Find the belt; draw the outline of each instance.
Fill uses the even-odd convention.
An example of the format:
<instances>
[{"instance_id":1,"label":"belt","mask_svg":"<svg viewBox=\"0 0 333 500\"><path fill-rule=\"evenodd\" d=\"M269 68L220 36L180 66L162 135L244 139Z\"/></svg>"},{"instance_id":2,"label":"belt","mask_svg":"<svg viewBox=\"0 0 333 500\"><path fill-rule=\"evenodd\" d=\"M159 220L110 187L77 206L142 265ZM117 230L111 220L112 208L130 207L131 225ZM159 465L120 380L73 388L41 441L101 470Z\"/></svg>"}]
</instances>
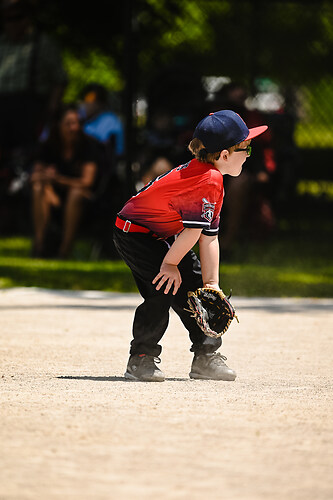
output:
<instances>
[{"instance_id":1,"label":"belt","mask_svg":"<svg viewBox=\"0 0 333 500\"><path fill-rule=\"evenodd\" d=\"M135 224L129 220L124 220L118 217L117 216L115 223L116 227L126 233L130 232L143 233L152 233L151 230L143 226Z\"/></svg>"}]
</instances>

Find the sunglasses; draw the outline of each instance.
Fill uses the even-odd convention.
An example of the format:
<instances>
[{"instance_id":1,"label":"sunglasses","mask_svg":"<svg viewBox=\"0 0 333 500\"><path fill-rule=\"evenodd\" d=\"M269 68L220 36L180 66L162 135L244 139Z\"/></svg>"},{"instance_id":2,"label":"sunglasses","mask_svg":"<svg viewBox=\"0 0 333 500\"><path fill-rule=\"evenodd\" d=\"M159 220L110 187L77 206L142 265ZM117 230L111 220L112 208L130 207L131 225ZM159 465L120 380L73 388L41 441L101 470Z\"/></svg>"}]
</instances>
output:
<instances>
[{"instance_id":1,"label":"sunglasses","mask_svg":"<svg viewBox=\"0 0 333 500\"><path fill-rule=\"evenodd\" d=\"M250 145L245 148L243 148L235 149L234 152L237 152L246 151L247 155L247 156L251 156L252 148Z\"/></svg>"}]
</instances>

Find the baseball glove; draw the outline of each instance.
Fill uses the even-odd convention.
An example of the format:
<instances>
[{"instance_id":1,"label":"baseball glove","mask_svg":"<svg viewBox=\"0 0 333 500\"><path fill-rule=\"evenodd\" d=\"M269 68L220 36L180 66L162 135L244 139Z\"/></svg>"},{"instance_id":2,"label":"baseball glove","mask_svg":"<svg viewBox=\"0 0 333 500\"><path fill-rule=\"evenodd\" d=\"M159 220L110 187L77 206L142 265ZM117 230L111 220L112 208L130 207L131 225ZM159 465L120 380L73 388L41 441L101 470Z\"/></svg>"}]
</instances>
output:
<instances>
[{"instance_id":1,"label":"baseball glove","mask_svg":"<svg viewBox=\"0 0 333 500\"><path fill-rule=\"evenodd\" d=\"M198 288L195 292L189 291L188 294L188 302L190 309L187 309L195 319L198 325L206 336L217 338L222 336L226 332L234 318L239 322L233 307L229 301L231 294L227 297L222 291L207 287L205 288Z\"/></svg>"}]
</instances>

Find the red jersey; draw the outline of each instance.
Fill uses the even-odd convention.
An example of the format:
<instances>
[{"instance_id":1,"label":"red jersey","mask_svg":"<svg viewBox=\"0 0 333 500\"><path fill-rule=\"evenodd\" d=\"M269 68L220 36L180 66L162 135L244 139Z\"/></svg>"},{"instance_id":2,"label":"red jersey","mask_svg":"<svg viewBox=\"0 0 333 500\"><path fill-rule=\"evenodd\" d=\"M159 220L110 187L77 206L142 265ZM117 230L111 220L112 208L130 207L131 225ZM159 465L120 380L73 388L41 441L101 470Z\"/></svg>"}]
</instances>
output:
<instances>
[{"instance_id":1,"label":"red jersey","mask_svg":"<svg viewBox=\"0 0 333 500\"><path fill-rule=\"evenodd\" d=\"M210 164L193 159L189 162L179 166L153 180L145 186L125 204L123 208L118 214L121 218L146 227L160 237L165 238L178 234L185 228L202 228L205 235L218 235L220 214L224 196L223 177L220 171Z\"/></svg>"}]
</instances>

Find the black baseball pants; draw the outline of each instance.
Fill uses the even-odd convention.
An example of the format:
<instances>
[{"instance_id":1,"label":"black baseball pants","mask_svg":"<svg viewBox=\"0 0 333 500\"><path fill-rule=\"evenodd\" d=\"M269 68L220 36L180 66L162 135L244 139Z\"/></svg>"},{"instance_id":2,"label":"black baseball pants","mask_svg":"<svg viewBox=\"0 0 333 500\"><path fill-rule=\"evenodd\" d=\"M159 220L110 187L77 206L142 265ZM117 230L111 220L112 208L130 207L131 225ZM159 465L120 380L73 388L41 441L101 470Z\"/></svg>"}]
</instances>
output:
<instances>
[{"instance_id":1,"label":"black baseball pants","mask_svg":"<svg viewBox=\"0 0 333 500\"><path fill-rule=\"evenodd\" d=\"M166 240L160 240L149 234L141 233L126 233L115 227L113 236L116 249L131 270L139 290L144 300L136 310L133 323L133 339L131 343L130 354L145 354L159 357L162 349L159 343L167 328L169 321L169 311L171 306L175 311L188 331L192 344L190 351L197 353L208 353L213 352L221 346L222 342L221 338L214 339L205 335L188 312L183 309L188 307L187 300L187 292L203 286L202 279L200 261L192 250L186 254L178 266L182 279L181 285L176 295L172 295L172 289L168 294L164 294L164 287L158 291L152 281L159 272L161 264L174 238Z\"/></svg>"}]
</instances>

